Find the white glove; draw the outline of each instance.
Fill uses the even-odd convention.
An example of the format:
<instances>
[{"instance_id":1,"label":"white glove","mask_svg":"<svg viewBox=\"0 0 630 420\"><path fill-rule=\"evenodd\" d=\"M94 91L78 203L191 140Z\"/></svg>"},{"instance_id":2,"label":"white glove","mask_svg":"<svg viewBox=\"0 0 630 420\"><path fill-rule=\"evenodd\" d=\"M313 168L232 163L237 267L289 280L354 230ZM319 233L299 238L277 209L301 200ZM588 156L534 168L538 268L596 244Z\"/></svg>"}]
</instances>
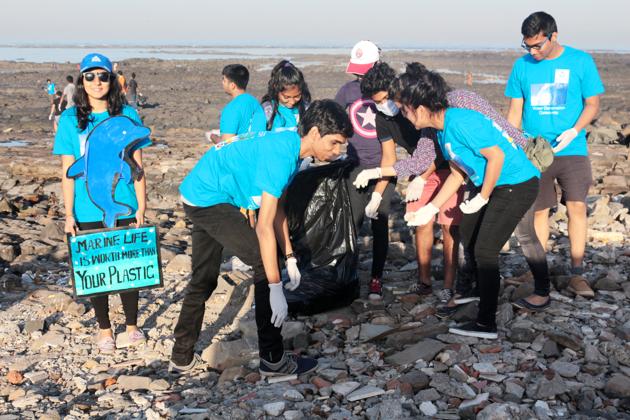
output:
<instances>
[{"instance_id":1,"label":"white glove","mask_svg":"<svg viewBox=\"0 0 630 420\"><path fill-rule=\"evenodd\" d=\"M372 192L370 201L365 208L365 215L371 219L378 219L378 209L382 200L382 195L377 192Z\"/></svg>"},{"instance_id":2,"label":"white glove","mask_svg":"<svg viewBox=\"0 0 630 420\"><path fill-rule=\"evenodd\" d=\"M299 287L301 278L301 274L297 265L297 260L295 257L291 257L286 260L287 273L290 280L289 282L285 284L285 288L290 291L292 291Z\"/></svg>"},{"instance_id":3,"label":"white glove","mask_svg":"<svg viewBox=\"0 0 630 420\"><path fill-rule=\"evenodd\" d=\"M556 142L556 146L552 149L555 154L559 152L568 146L571 142L573 140L577 137L578 133L575 128L570 128L557 137Z\"/></svg>"},{"instance_id":4,"label":"white glove","mask_svg":"<svg viewBox=\"0 0 630 420\"><path fill-rule=\"evenodd\" d=\"M273 323L275 327L280 328L288 314L288 306L284 294L281 281L280 283L271 283L268 285L270 290L270 303L272 310L271 322Z\"/></svg>"},{"instance_id":5,"label":"white glove","mask_svg":"<svg viewBox=\"0 0 630 420\"><path fill-rule=\"evenodd\" d=\"M52 120L53 114L52 112L51 114L49 114L48 120Z\"/></svg>"},{"instance_id":6,"label":"white glove","mask_svg":"<svg viewBox=\"0 0 630 420\"><path fill-rule=\"evenodd\" d=\"M415 201L420 199L426 182L421 176L417 176L408 184L405 200L406 202L410 202Z\"/></svg>"},{"instance_id":7,"label":"white glove","mask_svg":"<svg viewBox=\"0 0 630 420\"><path fill-rule=\"evenodd\" d=\"M378 168L366 169L361 171L357 176L353 184L357 189L365 188L368 184L370 180L374 179L378 179L382 177L381 172L381 167L376 167Z\"/></svg>"},{"instance_id":8,"label":"white glove","mask_svg":"<svg viewBox=\"0 0 630 420\"><path fill-rule=\"evenodd\" d=\"M431 203L429 203L421 208L415 212L410 212L405 215L405 219L407 222L408 226L421 226L426 224L430 222L433 218L439 211L437 207Z\"/></svg>"},{"instance_id":9,"label":"white glove","mask_svg":"<svg viewBox=\"0 0 630 420\"><path fill-rule=\"evenodd\" d=\"M459 205L460 209L463 213L468 214L476 213L478 211L488 203L488 199L483 198L480 194L478 194L471 199L466 200Z\"/></svg>"}]
</instances>

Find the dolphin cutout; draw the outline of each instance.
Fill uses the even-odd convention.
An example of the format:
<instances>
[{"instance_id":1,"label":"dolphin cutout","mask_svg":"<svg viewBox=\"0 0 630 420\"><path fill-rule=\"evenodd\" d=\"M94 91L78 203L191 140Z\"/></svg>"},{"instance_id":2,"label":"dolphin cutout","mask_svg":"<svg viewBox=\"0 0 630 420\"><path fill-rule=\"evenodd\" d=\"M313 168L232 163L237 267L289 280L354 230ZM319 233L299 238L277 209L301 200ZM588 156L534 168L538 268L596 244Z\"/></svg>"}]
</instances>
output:
<instances>
[{"instance_id":1,"label":"dolphin cutout","mask_svg":"<svg viewBox=\"0 0 630 420\"><path fill-rule=\"evenodd\" d=\"M144 173L135 161L132 156L135 147L149 136L151 132L148 128L139 125L126 116L115 116L106 119L94 127L87 139L84 155L73 163L68 169L66 176L75 179L85 177L88 195L90 199L103 213L103 223L108 228L114 227L118 217L131 215L132 209L128 205L115 201L115 190L119 181L123 180L129 183L141 179Z\"/></svg>"}]
</instances>

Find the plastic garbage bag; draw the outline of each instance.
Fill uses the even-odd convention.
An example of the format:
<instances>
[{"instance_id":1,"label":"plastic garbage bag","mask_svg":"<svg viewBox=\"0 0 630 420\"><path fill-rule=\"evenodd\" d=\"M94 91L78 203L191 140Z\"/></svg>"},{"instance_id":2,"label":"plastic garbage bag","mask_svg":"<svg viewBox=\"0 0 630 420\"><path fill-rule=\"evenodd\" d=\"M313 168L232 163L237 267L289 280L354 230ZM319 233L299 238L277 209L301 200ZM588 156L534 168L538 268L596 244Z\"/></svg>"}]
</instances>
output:
<instances>
[{"instance_id":1,"label":"plastic garbage bag","mask_svg":"<svg viewBox=\"0 0 630 420\"><path fill-rule=\"evenodd\" d=\"M291 313L311 314L342 306L346 306L359 296L359 285L357 277L357 247L348 190L344 179L350 171L352 164L346 161L338 161L327 165L312 167L299 173L288 188L285 207L293 249L297 256L302 278L300 286L294 291L284 290Z\"/></svg>"}]
</instances>

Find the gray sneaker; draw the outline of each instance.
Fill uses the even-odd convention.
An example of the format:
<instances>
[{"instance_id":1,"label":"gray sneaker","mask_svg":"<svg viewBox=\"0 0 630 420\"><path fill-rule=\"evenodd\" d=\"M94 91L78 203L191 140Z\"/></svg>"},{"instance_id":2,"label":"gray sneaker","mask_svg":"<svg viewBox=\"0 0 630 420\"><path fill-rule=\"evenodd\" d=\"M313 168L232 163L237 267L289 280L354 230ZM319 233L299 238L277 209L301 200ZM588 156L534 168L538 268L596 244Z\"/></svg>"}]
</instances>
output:
<instances>
[{"instance_id":1,"label":"gray sneaker","mask_svg":"<svg viewBox=\"0 0 630 420\"><path fill-rule=\"evenodd\" d=\"M454 293L452 289L446 289L446 288L438 291L436 294L441 303L445 303L449 302L453 297Z\"/></svg>"},{"instance_id":2,"label":"gray sneaker","mask_svg":"<svg viewBox=\"0 0 630 420\"><path fill-rule=\"evenodd\" d=\"M169 362L169 366L168 371L170 373L186 373L191 372L195 370L202 370L206 368L206 363L201 357L201 356L195 353L191 362L187 365L181 366L176 364L172 361Z\"/></svg>"}]
</instances>

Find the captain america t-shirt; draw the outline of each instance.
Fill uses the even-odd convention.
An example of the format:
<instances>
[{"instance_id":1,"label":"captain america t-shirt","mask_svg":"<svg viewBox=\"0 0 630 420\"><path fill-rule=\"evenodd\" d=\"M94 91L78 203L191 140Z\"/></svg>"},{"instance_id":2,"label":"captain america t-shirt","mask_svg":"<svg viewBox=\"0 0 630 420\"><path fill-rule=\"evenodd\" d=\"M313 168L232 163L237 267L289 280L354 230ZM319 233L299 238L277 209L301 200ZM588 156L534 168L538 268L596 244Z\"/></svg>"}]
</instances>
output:
<instances>
[{"instance_id":1,"label":"captain america t-shirt","mask_svg":"<svg viewBox=\"0 0 630 420\"><path fill-rule=\"evenodd\" d=\"M376 121L377 109L375 104L371 99L363 97L361 93L359 80L355 80L342 85L334 100L347 110L349 116L354 130L354 135L348 140L348 156L358 162L361 167L368 168L372 168L380 166L382 155L382 148L376 130Z\"/></svg>"}]
</instances>

